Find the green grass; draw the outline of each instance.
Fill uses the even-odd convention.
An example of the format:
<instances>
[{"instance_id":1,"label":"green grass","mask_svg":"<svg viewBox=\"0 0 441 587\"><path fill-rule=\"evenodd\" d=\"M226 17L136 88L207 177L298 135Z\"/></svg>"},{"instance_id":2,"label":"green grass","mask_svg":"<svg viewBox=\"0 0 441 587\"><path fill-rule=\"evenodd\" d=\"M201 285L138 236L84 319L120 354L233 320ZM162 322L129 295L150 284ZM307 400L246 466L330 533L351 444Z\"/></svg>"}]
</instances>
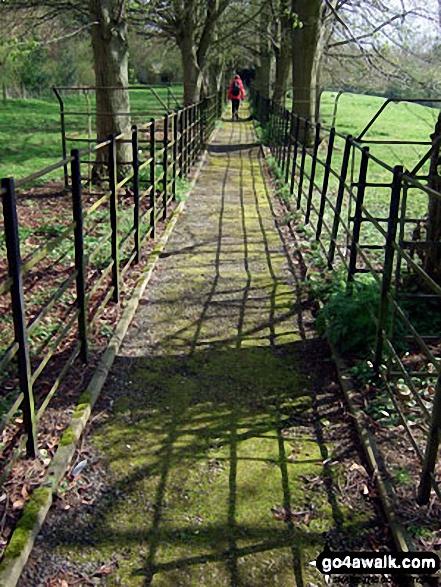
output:
<instances>
[{"instance_id":1,"label":"green grass","mask_svg":"<svg viewBox=\"0 0 441 587\"><path fill-rule=\"evenodd\" d=\"M437 109L408 102L390 103L376 121L364 137L365 141L376 140L430 141L430 135L433 131L439 113ZM348 94L341 94L338 103L335 124L337 131L343 134L351 134L356 137L361 133L387 99L383 97ZM390 165L396 165L401 164L411 169L427 150L428 146L408 145L369 145L373 154ZM321 112L323 124L332 125L334 106L337 96L336 92L324 92L321 103Z\"/></svg>"},{"instance_id":2,"label":"green grass","mask_svg":"<svg viewBox=\"0 0 441 587\"><path fill-rule=\"evenodd\" d=\"M390 184L392 180L391 168L401 164L405 170L411 171L429 150L429 145L383 145L369 141L430 141L439 111L429 107L407 102L392 103L388 105L363 138L372 155L387 165L383 165L371 158L368 167L367 182L375 184ZM315 177L315 186L311 216L312 238L316 227L317 214L314 208L318 209L320 204L319 189L323 186L324 168L328 147L329 128L333 123L340 136L336 136L332 159L332 169L338 175L340 174L344 149L344 137L349 134L357 138L386 101L384 97L348 94L342 94L338 100L338 106L334 120L334 108L337 98L337 92L324 92L321 101L321 118L325 129L318 153L320 161L317 166ZM375 185L365 188L364 205L374 217L388 218L391 187ZM408 191L407 218L423 218L427 212L428 200L427 195L415 188ZM371 223L363 222L360 242L366 245L384 245L384 239L378 231ZM355 149L347 178L347 185L353 184L352 190L355 198L362 151ZM332 225L333 219L333 210L328 205L325 209L325 226L322 235L326 248L329 244L327 233ZM338 178L331 175L329 182L328 197L334 204L338 189ZM349 206L346 194L343 206L343 218L347 220L353 214L355 205L354 200ZM303 185L302 207L305 212L309 185L308 177L305 177ZM410 241L416 223L411 223L406 226L405 239ZM369 256L375 265L382 253L370 251ZM311 173L311 157L307 157L305 168L307 176ZM346 246L345 240L342 236L339 243L342 247ZM427 162L420 174L428 173ZM297 185L293 195L297 199ZM296 162L300 164L300 153Z\"/></svg>"},{"instance_id":3,"label":"green grass","mask_svg":"<svg viewBox=\"0 0 441 587\"><path fill-rule=\"evenodd\" d=\"M0 104L0 178L12 176L18 179L28 176L36 171L52 164L62 158L60 111L58 102L55 96L46 100L28 99L12 99ZM155 96L147 90L131 90L131 101L132 123L139 124L153 117L163 116L164 108ZM87 138L88 134L88 123L87 116L88 104L84 95L70 94L65 96L65 113L84 111L86 115L66 115L66 126L67 134ZM62 168L41 179L40 183L62 177ZM75 147L82 149L86 147L84 143L68 141L68 152ZM167 104L167 93L165 88L159 88L155 90ZM180 86L173 86L172 92L179 100L182 93ZM92 115L92 137L95 137L95 116ZM173 110L176 104L172 99L169 104ZM90 102L92 113L94 109L94 98Z\"/></svg>"}]
</instances>

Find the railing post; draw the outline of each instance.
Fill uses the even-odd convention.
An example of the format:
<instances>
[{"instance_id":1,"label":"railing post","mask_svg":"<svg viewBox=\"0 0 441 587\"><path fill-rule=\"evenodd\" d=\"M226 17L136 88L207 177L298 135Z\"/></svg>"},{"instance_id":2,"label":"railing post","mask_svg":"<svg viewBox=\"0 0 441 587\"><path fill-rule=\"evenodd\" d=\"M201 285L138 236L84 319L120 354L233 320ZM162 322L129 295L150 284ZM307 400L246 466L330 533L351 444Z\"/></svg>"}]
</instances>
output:
<instances>
[{"instance_id":1,"label":"railing post","mask_svg":"<svg viewBox=\"0 0 441 587\"><path fill-rule=\"evenodd\" d=\"M156 165L155 140L156 126L154 118L151 118L150 123L150 208L151 212L150 215L151 237L155 239L156 233L156 189L155 166Z\"/></svg>"},{"instance_id":2,"label":"railing post","mask_svg":"<svg viewBox=\"0 0 441 587\"><path fill-rule=\"evenodd\" d=\"M287 150L289 131L289 119L288 112L284 106L282 108L283 118L282 135L282 141L281 164L281 169L284 174L285 171Z\"/></svg>"},{"instance_id":3,"label":"railing post","mask_svg":"<svg viewBox=\"0 0 441 587\"><path fill-rule=\"evenodd\" d=\"M362 209L366 185L366 181L369 158L369 148L365 146L362 150L362 154L357 187L357 194L353 222L352 239L350 249L350 254L347 283L353 282L356 270L357 254L357 250L359 242L362 219Z\"/></svg>"},{"instance_id":4,"label":"railing post","mask_svg":"<svg viewBox=\"0 0 441 587\"><path fill-rule=\"evenodd\" d=\"M286 137L285 132L285 122L284 109L279 103L278 108L278 120L279 118L278 131L279 136L278 145L279 151L278 158L279 166L282 171L284 170L283 163L284 150Z\"/></svg>"},{"instance_id":5,"label":"railing post","mask_svg":"<svg viewBox=\"0 0 441 587\"><path fill-rule=\"evenodd\" d=\"M335 138L335 128L331 128L329 138L327 156L325 165L325 169L321 193L321 198L319 208L319 214L316 231L316 240L319 241L321 234L325 209L326 200L330 173L332 161L333 150Z\"/></svg>"},{"instance_id":6,"label":"railing post","mask_svg":"<svg viewBox=\"0 0 441 587\"><path fill-rule=\"evenodd\" d=\"M187 106L184 111L184 150L185 154L184 159L184 173L186 177L188 175L189 167L189 107Z\"/></svg>"},{"instance_id":7,"label":"railing post","mask_svg":"<svg viewBox=\"0 0 441 587\"><path fill-rule=\"evenodd\" d=\"M298 142L299 135L300 131L300 119L298 115L294 115L296 120L294 138L294 149L292 161L292 165L290 185L290 194L292 195L294 192L295 175L297 166Z\"/></svg>"},{"instance_id":8,"label":"railing post","mask_svg":"<svg viewBox=\"0 0 441 587\"><path fill-rule=\"evenodd\" d=\"M281 140L280 119L280 107L278 103L274 102L273 104L274 120L274 126L275 148L275 155L278 167L280 167Z\"/></svg>"},{"instance_id":9,"label":"railing post","mask_svg":"<svg viewBox=\"0 0 441 587\"><path fill-rule=\"evenodd\" d=\"M197 106L196 104L192 106L192 128L191 132L192 136L191 141L191 149L192 151L191 164L194 165L196 158L198 149L197 148Z\"/></svg>"},{"instance_id":10,"label":"railing post","mask_svg":"<svg viewBox=\"0 0 441 587\"><path fill-rule=\"evenodd\" d=\"M66 130L65 115L64 102L61 95L58 90L54 85L53 90L56 96L59 103L60 109L61 134L62 142L62 154L63 160L67 158L67 151ZM64 185L67 189L69 185L68 166L66 164L63 166L64 172Z\"/></svg>"},{"instance_id":11,"label":"railing post","mask_svg":"<svg viewBox=\"0 0 441 587\"><path fill-rule=\"evenodd\" d=\"M24 430L27 435L26 449L28 457L34 458L37 454L38 450L35 415L35 406L33 394L31 368L30 363L22 278L21 271L21 258L18 225L18 218L16 205L14 181L11 177L2 180L1 185L6 191L3 197L4 230L5 234L9 272L12 282L10 289L15 338L18 344L18 361L19 385L24 397L21 406L23 413L23 420Z\"/></svg>"},{"instance_id":12,"label":"railing post","mask_svg":"<svg viewBox=\"0 0 441 587\"><path fill-rule=\"evenodd\" d=\"M209 101L206 97L203 103L202 124L203 139L202 148L205 149L208 141L209 136L208 125L208 113Z\"/></svg>"},{"instance_id":13,"label":"railing post","mask_svg":"<svg viewBox=\"0 0 441 587\"><path fill-rule=\"evenodd\" d=\"M175 112L173 115L173 174L173 200L176 200L176 195L177 185L176 187L178 173L177 172L178 143L178 114Z\"/></svg>"},{"instance_id":14,"label":"railing post","mask_svg":"<svg viewBox=\"0 0 441 587\"><path fill-rule=\"evenodd\" d=\"M389 301L388 297L390 292L392 280L394 258L395 254L394 244L396 239L402 184L403 166L395 166L393 176L388 223L385 247L385 257L382 274L381 299L380 303L374 360L374 369L378 374L382 360L383 344L383 340L387 327L389 305Z\"/></svg>"},{"instance_id":15,"label":"railing post","mask_svg":"<svg viewBox=\"0 0 441 587\"><path fill-rule=\"evenodd\" d=\"M134 224L134 242L136 254L135 263L138 264L140 259L140 229L139 190L139 165L138 142L138 129L136 125L132 125L132 155L133 179L134 217L133 216Z\"/></svg>"},{"instance_id":16,"label":"railing post","mask_svg":"<svg viewBox=\"0 0 441 587\"><path fill-rule=\"evenodd\" d=\"M345 186L348 170L353 138L350 134L346 138L343 158L341 168L339 184L335 207L334 217L328 254L328 268L331 269L334 261L338 232L340 221L340 217L344 195Z\"/></svg>"},{"instance_id":17,"label":"railing post","mask_svg":"<svg viewBox=\"0 0 441 587\"><path fill-rule=\"evenodd\" d=\"M189 108L189 115L188 126L189 130L188 137L189 155L188 160L189 163L187 171L188 172L192 165L193 161L194 149L194 145L193 141L194 133L193 121L194 117L194 107L192 104Z\"/></svg>"},{"instance_id":18,"label":"railing post","mask_svg":"<svg viewBox=\"0 0 441 587\"><path fill-rule=\"evenodd\" d=\"M417 494L417 502L419 506L426 505L429 501L432 481L432 477L438 458L438 449L440 440L441 422L441 377L438 377L437 383L435 389L435 393L432 410L430 429L428 435L423 468Z\"/></svg>"},{"instance_id":19,"label":"railing post","mask_svg":"<svg viewBox=\"0 0 441 587\"><path fill-rule=\"evenodd\" d=\"M312 157L312 163L309 181L309 185L305 218L304 223L309 224L312 203L312 199L314 190L315 172L316 172L318 150L320 142L321 127L320 123L316 123L316 127L314 143Z\"/></svg>"},{"instance_id":20,"label":"railing post","mask_svg":"<svg viewBox=\"0 0 441 587\"><path fill-rule=\"evenodd\" d=\"M309 120L307 117L304 121L304 131L301 160L299 182L297 198L297 210L299 210L301 206L302 191L303 187L304 171L307 149L308 130L309 124Z\"/></svg>"},{"instance_id":21,"label":"railing post","mask_svg":"<svg viewBox=\"0 0 441 587\"><path fill-rule=\"evenodd\" d=\"M179 176L182 180L183 176L183 110L181 109L178 114L178 118L179 140L179 145L178 149L179 153Z\"/></svg>"},{"instance_id":22,"label":"railing post","mask_svg":"<svg viewBox=\"0 0 441 587\"><path fill-rule=\"evenodd\" d=\"M169 120L168 115L165 115L164 119L163 140L163 212L162 219L165 220L167 213L168 174L168 142Z\"/></svg>"},{"instance_id":23,"label":"railing post","mask_svg":"<svg viewBox=\"0 0 441 587\"><path fill-rule=\"evenodd\" d=\"M291 147L291 117L289 112L284 108L285 125L284 132L284 144L282 160L282 170L285 175L285 184L288 180L289 158Z\"/></svg>"},{"instance_id":24,"label":"railing post","mask_svg":"<svg viewBox=\"0 0 441 587\"><path fill-rule=\"evenodd\" d=\"M76 290L78 314L78 329L81 347L80 348L80 355L81 359L84 363L88 362L87 318L87 307L85 285L84 248L84 238L82 208L82 194L81 175L79 150L75 149L71 151L72 160L71 165L72 198L73 210L73 218L75 225L74 237L75 243L75 265L77 277L76 278Z\"/></svg>"},{"instance_id":25,"label":"railing post","mask_svg":"<svg viewBox=\"0 0 441 587\"><path fill-rule=\"evenodd\" d=\"M120 282L119 259L118 217L118 199L116 186L117 184L117 171L116 148L116 144L115 135L111 134L109 138L110 139L109 152L109 162L108 166L109 174L110 202L111 240L111 251L113 264L112 267L112 284L114 288L113 295L114 302L118 303L120 295Z\"/></svg>"}]
</instances>

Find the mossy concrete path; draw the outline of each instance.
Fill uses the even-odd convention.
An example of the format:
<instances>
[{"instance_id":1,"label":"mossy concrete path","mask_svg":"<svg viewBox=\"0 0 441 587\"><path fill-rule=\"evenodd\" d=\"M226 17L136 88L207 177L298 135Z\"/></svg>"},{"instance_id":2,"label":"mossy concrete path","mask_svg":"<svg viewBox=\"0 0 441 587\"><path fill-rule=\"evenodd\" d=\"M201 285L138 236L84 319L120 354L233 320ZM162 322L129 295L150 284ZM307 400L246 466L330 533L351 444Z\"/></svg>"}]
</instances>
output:
<instances>
[{"instance_id":1,"label":"mossy concrete path","mask_svg":"<svg viewBox=\"0 0 441 587\"><path fill-rule=\"evenodd\" d=\"M276 212L276 198L270 194L252 122L224 120L209 147L207 162L163 254L127 336L97 408L95 423L85 442L93 446L91 480L98 484L94 504L55 509L45 531L39 540L31 567L60 568L57 578L88 577L92 584L165 587L252 587L324 585L324 578L312 564L326 543L348 549L372 547L368 540L381 535L375 511L357 485L360 478L369 484L359 458L324 343L316 339L308 324L307 300L300 298L301 284L296 255Z\"/></svg>"}]
</instances>

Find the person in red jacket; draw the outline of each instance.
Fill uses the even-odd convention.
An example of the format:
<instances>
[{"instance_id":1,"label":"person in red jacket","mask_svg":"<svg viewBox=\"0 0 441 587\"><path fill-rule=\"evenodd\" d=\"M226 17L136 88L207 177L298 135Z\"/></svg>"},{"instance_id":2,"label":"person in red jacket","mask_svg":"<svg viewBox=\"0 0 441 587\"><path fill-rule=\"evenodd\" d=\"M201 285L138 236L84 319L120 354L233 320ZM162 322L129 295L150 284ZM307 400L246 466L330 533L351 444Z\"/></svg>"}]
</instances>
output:
<instances>
[{"instance_id":1,"label":"person in red jacket","mask_svg":"<svg viewBox=\"0 0 441 587\"><path fill-rule=\"evenodd\" d=\"M231 99L232 107L232 120L238 120L238 113L240 102L241 100L245 100L245 93L242 81L239 75L236 74L229 86L227 96L230 101Z\"/></svg>"}]
</instances>

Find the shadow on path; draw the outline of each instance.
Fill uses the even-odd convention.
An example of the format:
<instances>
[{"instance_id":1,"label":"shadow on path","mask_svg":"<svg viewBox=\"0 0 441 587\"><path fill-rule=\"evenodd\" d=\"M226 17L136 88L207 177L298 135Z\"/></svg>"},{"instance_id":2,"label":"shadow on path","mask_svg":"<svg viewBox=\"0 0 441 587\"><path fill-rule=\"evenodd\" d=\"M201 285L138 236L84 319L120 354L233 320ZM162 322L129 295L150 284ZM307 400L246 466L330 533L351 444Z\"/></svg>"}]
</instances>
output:
<instances>
[{"instance_id":1,"label":"shadow on path","mask_svg":"<svg viewBox=\"0 0 441 587\"><path fill-rule=\"evenodd\" d=\"M63 568L73 573L89 569L93 561L115 566L102 584L147 587L256 587L321 585L324 577L310 564L327 543L362 549L378 522L372 510L361 504L361 512L349 510L342 497L340 474L331 463L337 446L340 460L357 458L349 426L342 424L343 414L326 345L313 337L306 323L311 319L297 256L276 213L255 147L255 136L251 124L225 124L210 147L209 161L163 254L147 294L141 304L95 411L109 416L94 423L92 438L106 472L92 508L52 513L52 526L40 539L40 561L49 551L63 558ZM336 426L335 439L329 432Z\"/></svg>"}]
</instances>

